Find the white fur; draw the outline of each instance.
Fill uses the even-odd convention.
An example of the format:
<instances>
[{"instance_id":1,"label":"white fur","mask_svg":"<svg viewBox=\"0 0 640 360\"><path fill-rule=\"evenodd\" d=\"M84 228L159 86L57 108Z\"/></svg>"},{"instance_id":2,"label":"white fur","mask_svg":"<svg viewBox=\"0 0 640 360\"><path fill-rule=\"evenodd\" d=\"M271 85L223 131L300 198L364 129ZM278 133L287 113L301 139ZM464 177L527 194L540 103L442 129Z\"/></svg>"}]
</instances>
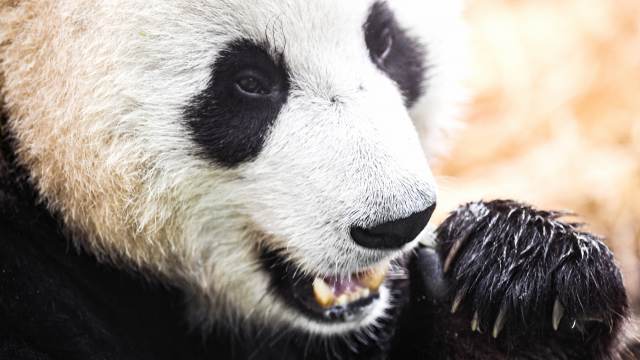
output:
<instances>
[{"instance_id":1,"label":"white fur","mask_svg":"<svg viewBox=\"0 0 640 360\"><path fill-rule=\"evenodd\" d=\"M379 251L360 248L349 237L349 225L369 226L418 212L436 201L436 188L417 134L422 134L422 147L430 152L440 145L444 129L451 127L459 98L458 78L462 67L460 8L458 2L394 0L390 2L402 25L428 48L427 93L409 113L405 108L397 85L371 63L361 30L372 0L267 0L256 2L233 0L130 1L52 1L25 2L15 8L0 9L0 19L10 30L0 31L0 53L4 98L13 120L10 126L17 135L20 159L32 170L36 183L54 209L61 212L86 249L124 265L142 268L183 287L191 302L191 320L207 324L220 321L270 323L274 321L325 334L365 328L382 316L390 301L386 287L365 321L342 325L317 324L287 306L268 288L268 275L258 262L256 247L259 243L287 248L287 255L309 274L348 274L400 255L401 251ZM196 147L183 125L182 110L191 98L205 89L217 54L227 41L241 37L267 42L284 53L295 89L280 113L258 158L229 171L194 155ZM17 41L26 38L38 39L37 29L48 22L50 34L36 50ZM43 61L27 64L24 54Z\"/></svg>"}]
</instances>

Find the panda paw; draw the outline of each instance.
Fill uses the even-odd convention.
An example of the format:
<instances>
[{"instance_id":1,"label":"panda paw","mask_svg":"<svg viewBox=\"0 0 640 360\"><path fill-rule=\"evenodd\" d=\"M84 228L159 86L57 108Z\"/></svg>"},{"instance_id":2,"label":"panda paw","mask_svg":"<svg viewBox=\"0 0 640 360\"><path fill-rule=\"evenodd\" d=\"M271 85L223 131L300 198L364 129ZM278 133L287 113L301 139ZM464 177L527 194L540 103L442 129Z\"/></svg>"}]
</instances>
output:
<instances>
[{"instance_id":1,"label":"panda paw","mask_svg":"<svg viewBox=\"0 0 640 360\"><path fill-rule=\"evenodd\" d=\"M444 268L444 274L450 285L449 295L450 311L453 317L468 319L468 330L476 336L484 336L511 349L544 344L562 339L561 344L573 344L577 347L585 345L598 347L601 352L613 341L626 315L627 301L621 275L608 248L598 237L580 230L580 225L561 221L562 213L535 210L528 206L510 201L498 201L470 203L453 212L437 230L437 249Z\"/></svg>"}]
</instances>

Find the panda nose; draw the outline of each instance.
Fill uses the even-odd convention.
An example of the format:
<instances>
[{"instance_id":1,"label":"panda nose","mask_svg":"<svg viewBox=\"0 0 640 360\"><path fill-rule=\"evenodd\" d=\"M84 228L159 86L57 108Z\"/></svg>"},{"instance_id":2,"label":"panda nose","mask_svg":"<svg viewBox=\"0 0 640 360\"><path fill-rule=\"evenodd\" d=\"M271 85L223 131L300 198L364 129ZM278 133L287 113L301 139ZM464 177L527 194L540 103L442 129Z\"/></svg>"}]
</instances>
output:
<instances>
[{"instance_id":1,"label":"panda nose","mask_svg":"<svg viewBox=\"0 0 640 360\"><path fill-rule=\"evenodd\" d=\"M383 223L369 228L365 228L354 226L351 227L350 232L351 236L356 243L366 248L377 249L395 249L400 248L405 244L415 239L418 235L425 227L430 219L436 206L435 203L424 210L414 213L407 217Z\"/></svg>"}]
</instances>

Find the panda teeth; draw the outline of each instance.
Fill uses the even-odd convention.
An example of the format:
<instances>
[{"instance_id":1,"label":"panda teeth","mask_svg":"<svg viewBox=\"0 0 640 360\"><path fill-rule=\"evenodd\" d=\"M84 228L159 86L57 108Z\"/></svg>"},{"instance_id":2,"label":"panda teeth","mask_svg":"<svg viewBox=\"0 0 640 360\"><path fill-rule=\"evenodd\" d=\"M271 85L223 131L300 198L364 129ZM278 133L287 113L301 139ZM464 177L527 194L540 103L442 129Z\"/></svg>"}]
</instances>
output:
<instances>
[{"instance_id":1,"label":"panda teeth","mask_svg":"<svg viewBox=\"0 0 640 360\"><path fill-rule=\"evenodd\" d=\"M348 295L346 294L341 294L335 301L335 305L343 306L347 305L350 301Z\"/></svg>"},{"instance_id":2,"label":"panda teeth","mask_svg":"<svg viewBox=\"0 0 640 360\"><path fill-rule=\"evenodd\" d=\"M388 269L388 264L384 263L369 270L359 277L358 281L360 285L373 291L377 291L378 289L384 281L386 277Z\"/></svg>"},{"instance_id":3,"label":"panda teeth","mask_svg":"<svg viewBox=\"0 0 640 360\"><path fill-rule=\"evenodd\" d=\"M360 299L370 296L371 292L370 288L364 288L356 285L351 289L337 294L331 286L322 278L316 278L313 283L313 291L316 302L323 308L329 308L335 306L345 306Z\"/></svg>"},{"instance_id":4,"label":"panda teeth","mask_svg":"<svg viewBox=\"0 0 640 360\"><path fill-rule=\"evenodd\" d=\"M377 292L384 281L388 268L388 264L384 264L352 277L344 281L340 281L335 279L325 279L320 277L316 277L312 284L314 298L321 307L326 309L335 306L345 306L360 299L367 298L373 293Z\"/></svg>"},{"instance_id":5,"label":"panda teeth","mask_svg":"<svg viewBox=\"0 0 640 360\"><path fill-rule=\"evenodd\" d=\"M325 308L330 307L334 303L336 299L333 291L330 286L326 283L324 279L320 278L315 278L313 284L313 289L315 298L317 302L321 307Z\"/></svg>"}]
</instances>

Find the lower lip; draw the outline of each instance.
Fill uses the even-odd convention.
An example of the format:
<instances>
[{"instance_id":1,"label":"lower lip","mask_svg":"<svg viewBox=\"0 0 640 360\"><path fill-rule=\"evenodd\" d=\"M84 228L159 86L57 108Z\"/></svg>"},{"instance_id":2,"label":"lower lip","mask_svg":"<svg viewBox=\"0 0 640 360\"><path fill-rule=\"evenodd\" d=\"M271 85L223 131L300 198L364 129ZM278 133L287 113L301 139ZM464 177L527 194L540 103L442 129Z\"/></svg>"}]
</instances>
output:
<instances>
[{"instance_id":1,"label":"lower lip","mask_svg":"<svg viewBox=\"0 0 640 360\"><path fill-rule=\"evenodd\" d=\"M303 310L306 315L318 320L325 322L352 322L360 320L366 317L366 315L370 313L372 309L380 299L379 293L376 293L344 305L337 305L326 308L321 307L312 297L306 297L296 296L296 301Z\"/></svg>"},{"instance_id":2,"label":"lower lip","mask_svg":"<svg viewBox=\"0 0 640 360\"><path fill-rule=\"evenodd\" d=\"M366 298L360 299L352 303L342 306L336 306L325 310L323 316L330 321L354 322L365 317L371 310L379 299L379 295L375 294Z\"/></svg>"}]
</instances>

